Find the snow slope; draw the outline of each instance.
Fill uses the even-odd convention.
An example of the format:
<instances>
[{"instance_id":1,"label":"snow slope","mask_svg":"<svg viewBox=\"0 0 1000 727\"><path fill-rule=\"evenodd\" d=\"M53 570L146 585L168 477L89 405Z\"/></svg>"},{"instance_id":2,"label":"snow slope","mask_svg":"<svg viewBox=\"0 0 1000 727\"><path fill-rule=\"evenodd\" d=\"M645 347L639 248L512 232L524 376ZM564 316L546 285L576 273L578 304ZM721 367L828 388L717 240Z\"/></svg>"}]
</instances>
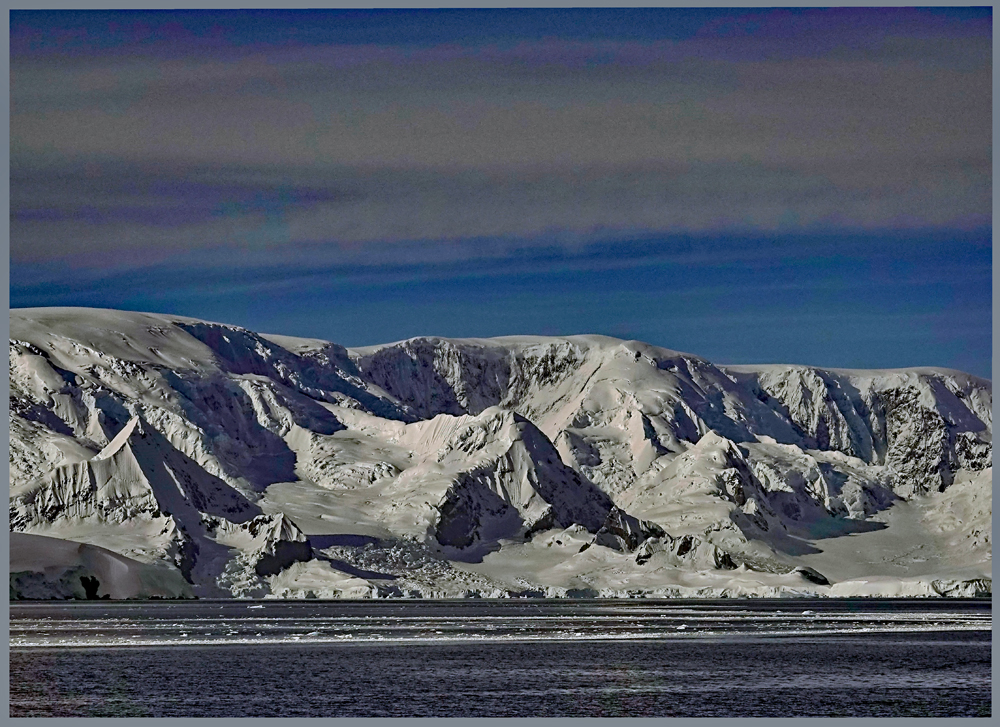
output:
<instances>
[{"instance_id":1,"label":"snow slope","mask_svg":"<svg viewBox=\"0 0 1000 727\"><path fill-rule=\"evenodd\" d=\"M451 340L425 337L361 350L173 316L91 309L52 308L11 310L11 529L89 543L144 562L174 568L199 595L361 597L387 595L712 595L870 592L875 577L879 592L956 593L983 588L991 576L992 390L990 381L950 370L844 371L795 366L718 366L690 354L599 336ZM914 547L924 560L905 560Z\"/></svg>"},{"instance_id":2,"label":"snow slope","mask_svg":"<svg viewBox=\"0 0 1000 727\"><path fill-rule=\"evenodd\" d=\"M18 532L10 534L10 596L12 600L25 599L41 600L75 598L93 599L174 598L192 598L191 587L176 570L162 564L144 564L100 547L63 540Z\"/></svg>"}]
</instances>

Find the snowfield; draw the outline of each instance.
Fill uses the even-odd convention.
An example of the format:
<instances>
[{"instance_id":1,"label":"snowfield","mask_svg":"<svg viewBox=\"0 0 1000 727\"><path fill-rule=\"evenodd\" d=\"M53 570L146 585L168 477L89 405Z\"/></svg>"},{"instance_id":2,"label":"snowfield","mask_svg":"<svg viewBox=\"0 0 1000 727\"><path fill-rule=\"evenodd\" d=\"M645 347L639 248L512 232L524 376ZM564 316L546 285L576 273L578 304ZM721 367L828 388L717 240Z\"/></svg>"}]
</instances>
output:
<instances>
[{"instance_id":1,"label":"snowfield","mask_svg":"<svg viewBox=\"0 0 1000 727\"><path fill-rule=\"evenodd\" d=\"M718 366L693 355L600 336L464 339L422 338L358 349L180 317L93 309L14 309L10 315L11 598L269 597L273 598L757 596L971 596L991 593L992 382L945 368L852 371L798 366Z\"/></svg>"}]
</instances>

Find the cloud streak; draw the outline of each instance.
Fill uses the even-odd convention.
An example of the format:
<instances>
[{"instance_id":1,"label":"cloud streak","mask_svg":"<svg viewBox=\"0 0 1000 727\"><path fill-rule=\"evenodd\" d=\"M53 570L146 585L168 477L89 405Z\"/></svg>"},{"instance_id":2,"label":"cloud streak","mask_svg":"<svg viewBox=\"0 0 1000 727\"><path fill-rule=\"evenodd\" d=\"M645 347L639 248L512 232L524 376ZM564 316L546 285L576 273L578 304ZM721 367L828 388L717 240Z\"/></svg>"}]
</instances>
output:
<instances>
[{"instance_id":1,"label":"cloud streak","mask_svg":"<svg viewBox=\"0 0 1000 727\"><path fill-rule=\"evenodd\" d=\"M991 220L991 23L900 11L810 12L718 17L680 39L551 38L421 45L335 44L202 44L200 51L178 56L155 43L133 59L77 43L72 65L15 32L11 93L12 257L24 261L83 255L105 261L133 253L166 255L201 247L267 247L323 242L336 245L491 237L599 239L601 235L694 232L980 227Z\"/></svg>"}]
</instances>

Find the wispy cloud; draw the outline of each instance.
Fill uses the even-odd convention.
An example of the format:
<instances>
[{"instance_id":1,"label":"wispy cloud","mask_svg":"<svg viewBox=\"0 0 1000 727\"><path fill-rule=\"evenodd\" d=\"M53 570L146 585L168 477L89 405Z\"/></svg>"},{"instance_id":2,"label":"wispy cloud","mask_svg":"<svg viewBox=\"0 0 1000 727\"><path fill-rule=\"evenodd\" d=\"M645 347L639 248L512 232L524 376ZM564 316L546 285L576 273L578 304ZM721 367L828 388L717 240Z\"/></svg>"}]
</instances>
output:
<instances>
[{"instance_id":1,"label":"wispy cloud","mask_svg":"<svg viewBox=\"0 0 1000 727\"><path fill-rule=\"evenodd\" d=\"M713 20L682 39L533 38L417 45L293 43L213 44L207 34L180 56L166 40L131 58L76 42L72 64L16 36L11 78L12 256L16 261L92 255L101 264L135 255L169 255L200 247L252 246L278 250L301 243L361 244L379 242L495 237L596 239L610 233L976 227L991 220L991 23L906 11L851 10L748 14Z\"/></svg>"}]
</instances>

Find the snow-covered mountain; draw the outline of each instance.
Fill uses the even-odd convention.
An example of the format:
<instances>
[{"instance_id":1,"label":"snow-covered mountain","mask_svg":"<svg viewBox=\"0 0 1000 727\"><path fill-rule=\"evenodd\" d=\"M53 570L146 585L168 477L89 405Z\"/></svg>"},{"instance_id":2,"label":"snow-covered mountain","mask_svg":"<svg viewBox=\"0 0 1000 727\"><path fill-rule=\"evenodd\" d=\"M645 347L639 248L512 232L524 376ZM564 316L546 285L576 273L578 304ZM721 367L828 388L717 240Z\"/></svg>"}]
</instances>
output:
<instances>
[{"instance_id":1,"label":"snow-covered mountain","mask_svg":"<svg viewBox=\"0 0 1000 727\"><path fill-rule=\"evenodd\" d=\"M11 310L10 529L98 546L137 562L175 570L200 595L315 597L399 596L616 595L970 594L989 590L991 574L992 382L948 369L849 371L797 366L718 366L690 354L599 336L464 339L420 338L361 350L174 316L87 309Z\"/></svg>"}]
</instances>

